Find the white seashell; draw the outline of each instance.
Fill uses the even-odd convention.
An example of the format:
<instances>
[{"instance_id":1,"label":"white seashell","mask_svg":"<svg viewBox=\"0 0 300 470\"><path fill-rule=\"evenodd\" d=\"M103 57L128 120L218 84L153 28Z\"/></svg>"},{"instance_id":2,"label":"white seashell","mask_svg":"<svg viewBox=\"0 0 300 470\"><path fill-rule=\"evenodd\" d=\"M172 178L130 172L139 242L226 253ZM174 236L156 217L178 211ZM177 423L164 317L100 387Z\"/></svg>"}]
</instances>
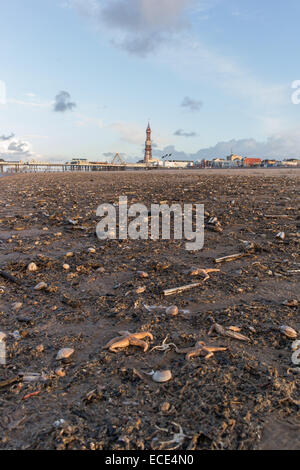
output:
<instances>
[{"instance_id":1,"label":"white seashell","mask_svg":"<svg viewBox=\"0 0 300 470\"><path fill-rule=\"evenodd\" d=\"M288 337L293 339L297 338L297 332L292 328L288 326L284 325L280 327L280 329L284 335L285 334Z\"/></svg>"},{"instance_id":2,"label":"white seashell","mask_svg":"<svg viewBox=\"0 0 300 470\"><path fill-rule=\"evenodd\" d=\"M56 357L57 360L67 359L68 358L74 353L74 349L70 348L64 348L59 351Z\"/></svg>"},{"instance_id":3,"label":"white seashell","mask_svg":"<svg viewBox=\"0 0 300 470\"><path fill-rule=\"evenodd\" d=\"M48 288L47 287L47 284L45 282L41 282L35 286L34 290L39 290L37 291L44 289Z\"/></svg>"},{"instance_id":4,"label":"white seashell","mask_svg":"<svg viewBox=\"0 0 300 470\"><path fill-rule=\"evenodd\" d=\"M300 349L299 349L295 351L292 356L292 361L294 365L299 365L300 363Z\"/></svg>"},{"instance_id":5,"label":"white seashell","mask_svg":"<svg viewBox=\"0 0 300 470\"><path fill-rule=\"evenodd\" d=\"M38 269L36 264L32 262L32 263L29 264L27 268L28 271L33 272L37 271Z\"/></svg>"},{"instance_id":6,"label":"white seashell","mask_svg":"<svg viewBox=\"0 0 300 470\"><path fill-rule=\"evenodd\" d=\"M276 238L280 238L280 239L284 240L286 236L284 232L279 232L276 236Z\"/></svg>"},{"instance_id":7,"label":"white seashell","mask_svg":"<svg viewBox=\"0 0 300 470\"><path fill-rule=\"evenodd\" d=\"M177 316L179 312L178 307L175 305L171 306L166 309L166 314L172 316Z\"/></svg>"},{"instance_id":8,"label":"white seashell","mask_svg":"<svg viewBox=\"0 0 300 470\"><path fill-rule=\"evenodd\" d=\"M172 374L170 370L166 370L164 371L158 371L154 373L152 377L153 381L160 383L163 383L168 381L172 379Z\"/></svg>"},{"instance_id":9,"label":"white seashell","mask_svg":"<svg viewBox=\"0 0 300 470\"><path fill-rule=\"evenodd\" d=\"M300 340L297 340L293 342L292 345L292 350L295 351L299 349L300 349Z\"/></svg>"},{"instance_id":10,"label":"white seashell","mask_svg":"<svg viewBox=\"0 0 300 470\"><path fill-rule=\"evenodd\" d=\"M2 342L7 336L5 333L1 332L0 333L0 342Z\"/></svg>"},{"instance_id":11,"label":"white seashell","mask_svg":"<svg viewBox=\"0 0 300 470\"><path fill-rule=\"evenodd\" d=\"M94 248L89 248L88 251L90 253L96 253L96 249Z\"/></svg>"}]
</instances>

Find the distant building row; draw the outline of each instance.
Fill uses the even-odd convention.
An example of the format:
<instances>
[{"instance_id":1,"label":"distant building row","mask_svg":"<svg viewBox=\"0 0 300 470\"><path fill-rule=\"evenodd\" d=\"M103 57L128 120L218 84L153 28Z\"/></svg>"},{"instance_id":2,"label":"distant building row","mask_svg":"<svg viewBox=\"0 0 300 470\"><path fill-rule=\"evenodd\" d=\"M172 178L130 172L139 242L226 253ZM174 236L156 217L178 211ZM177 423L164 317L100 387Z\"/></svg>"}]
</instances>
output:
<instances>
[{"instance_id":1,"label":"distant building row","mask_svg":"<svg viewBox=\"0 0 300 470\"><path fill-rule=\"evenodd\" d=\"M238 155L232 154L226 158L216 158L212 160L206 160L204 159L197 164L202 168L227 168L250 167L266 167L264 168L273 167L300 167L300 159L286 159L281 161L268 159L254 158L243 157Z\"/></svg>"}]
</instances>

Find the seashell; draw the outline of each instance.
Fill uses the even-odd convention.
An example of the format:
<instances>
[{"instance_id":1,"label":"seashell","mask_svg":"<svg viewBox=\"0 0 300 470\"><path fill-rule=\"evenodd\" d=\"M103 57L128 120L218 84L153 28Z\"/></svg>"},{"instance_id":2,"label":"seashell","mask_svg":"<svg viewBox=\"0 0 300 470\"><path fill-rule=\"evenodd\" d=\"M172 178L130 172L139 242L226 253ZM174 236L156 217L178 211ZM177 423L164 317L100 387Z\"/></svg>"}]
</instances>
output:
<instances>
[{"instance_id":1,"label":"seashell","mask_svg":"<svg viewBox=\"0 0 300 470\"><path fill-rule=\"evenodd\" d=\"M74 352L74 349L72 348L64 348L59 351L56 357L57 361L58 360L68 359Z\"/></svg>"},{"instance_id":2,"label":"seashell","mask_svg":"<svg viewBox=\"0 0 300 470\"><path fill-rule=\"evenodd\" d=\"M12 304L12 307L13 311L17 311L16 312L20 310L23 304L20 302L14 302L16 303Z\"/></svg>"},{"instance_id":3,"label":"seashell","mask_svg":"<svg viewBox=\"0 0 300 470\"><path fill-rule=\"evenodd\" d=\"M36 264L32 262L32 263L29 264L27 268L28 271L33 272L37 271L38 269Z\"/></svg>"},{"instance_id":4,"label":"seashell","mask_svg":"<svg viewBox=\"0 0 300 470\"><path fill-rule=\"evenodd\" d=\"M1 332L0 333L0 342L2 342L7 336L5 333Z\"/></svg>"},{"instance_id":5,"label":"seashell","mask_svg":"<svg viewBox=\"0 0 300 470\"><path fill-rule=\"evenodd\" d=\"M168 381L172 379L172 374L170 370L167 370L163 371L158 371L154 373L152 377L153 381L157 382L158 383L163 383Z\"/></svg>"},{"instance_id":6,"label":"seashell","mask_svg":"<svg viewBox=\"0 0 300 470\"><path fill-rule=\"evenodd\" d=\"M281 332L287 336L288 337L293 339L297 338L297 332L292 328L288 326L284 325L280 327Z\"/></svg>"},{"instance_id":7,"label":"seashell","mask_svg":"<svg viewBox=\"0 0 300 470\"><path fill-rule=\"evenodd\" d=\"M166 309L166 314L172 316L177 316L179 312L178 307L175 305L171 306Z\"/></svg>"},{"instance_id":8,"label":"seashell","mask_svg":"<svg viewBox=\"0 0 300 470\"><path fill-rule=\"evenodd\" d=\"M138 274L140 278L147 278L149 277L148 273L147 273L143 271L138 271L137 275Z\"/></svg>"},{"instance_id":9,"label":"seashell","mask_svg":"<svg viewBox=\"0 0 300 470\"><path fill-rule=\"evenodd\" d=\"M292 361L294 365L299 365L300 363L300 349L298 349L293 353L292 357Z\"/></svg>"},{"instance_id":10,"label":"seashell","mask_svg":"<svg viewBox=\"0 0 300 470\"><path fill-rule=\"evenodd\" d=\"M96 253L96 249L94 248L89 248L88 251L90 253Z\"/></svg>"},{"instance_id":11,"label":"seashell","mask_svg":"<svg viewBox=\"0 0 300 470\"><path fill-rule=\"evenodd\" d=\"M279 239L284 240L286 236L284 232L279 232L276 236L276 238L281 238Z\"/></svg>"},{"instance_id":12,"label":"seashell","mask_svg":"<svg viewBox=\"0 0 300 470\"><path fill-rule=\"evenodd\" d=\"M42 353L44 350L44 346L45 345L41 344L36 347L36 350L38 353Z\"/></svg>"},{"instance_id":13,"label":"seashell","mask_svg":"<svg viewBox=\"0 0 300 470\"><path fill-rule=\"evenodd\" d=\"M73 257L74 253L73 255L73 252L67 252L65 256L68 257Z\"/></svg>"},{"instance_id":14,"label":"seashell","mask_svg":"<svg viewBox=\"0 0 300 470\"><path fill-rule=\"evenodd\" d=\"M71 267L67 264L63 264L63 269L65 270L69 270L70 268Z\"/></svg>"},{"instance_id":15,"label":"seashell","mask_svg":"<svg viewBox=\"0 0 300 470\"><path fill-rule=\"evenodd\" d=\"M66 373L62 367L60 367L55 370L55 374L60 377L65 377Z\"/></svg>"},{"instance_id":16,"label":"seashell","mask_svg":"<svg viewBox=\"0 0 300 470\"><path fill-rule=\"evenodd\" d=\"M47 284L45 282L41 282L35 286L34 289L35 290L39 291L40 290L46 289L47 288Z\"/></svg>"},{"instance_id":17,"label":"seashell","mask_svg":"<svg viewBox=\"0 0 300 470\"><path fill-rule=\"evenodd\" d=\"M300 349L300 340L297 340L293 342L292 345L292 350L295 351L299 349Z\"/></svg>"},{"instance_id":18,"label":"seashell","mask_svg":"<svg viewBox=\"0 0 300 470\"><path fill-rule=\"evenodd\" d=\"M136 293L139 294L144 293L146 289L145 285L144 287L140 287L135 290Z\"/></svg>"}]
</instances>

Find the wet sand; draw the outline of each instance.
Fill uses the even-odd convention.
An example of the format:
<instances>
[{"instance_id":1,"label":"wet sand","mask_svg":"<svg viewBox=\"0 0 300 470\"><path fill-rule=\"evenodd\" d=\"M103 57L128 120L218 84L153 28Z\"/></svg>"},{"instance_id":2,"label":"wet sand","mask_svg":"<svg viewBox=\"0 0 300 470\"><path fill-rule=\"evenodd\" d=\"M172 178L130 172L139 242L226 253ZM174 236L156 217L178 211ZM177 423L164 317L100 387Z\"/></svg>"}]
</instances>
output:
<instances>
[{"instance_id":1,"label":"wet sand","mask_svg":"<svg viewBox=\"0 0 300 470\"><path fill-rule=\"evenodd\" d=\"M278 327L285 324L299 332L300 262L299 170L257 169L253 170L220 170L55 174L20 174L0 179L0 269L13 278L0 277L0 330L7 335L7 365L0 367L0 449L170 449L300 449L299 374L291 361L293 341L282 334ZM198 252L185 251L185 241L99 241L95 234L97 222L96 209L100 203L117 203L119 196L127 196L129 203L203 203L207 212L204 249ZM147 352L136 346L130 346L115 353L102 349L105 344L123 330L151 332L154 338ZM201 356L188 360L172 346L166 352L152 348L161 345L166 338L180 349L191 348L200 340L211 346L228 348L207 359ZM238 327L248 341L208 333L214 322L226 327ZM172 370L172 380L163 384L156 383L145 372L164 369ZM163 297L163 290L201 281L200 287L169 297ZM221 269L204 282L202 273L195 276L189 274L193 268ZM147 310L146 306L175 305L180 309L176 317L169 316L164 309ZM61 348L74 348L74 354L62 364L55 358ZM230 262L217 264L214 259L242 251L244 257ZM180 425L185 436L179 443L167 444L180 429L173 423ZM221 231L208 222L213 216L219 220ZM48 284L46 289L37 292L34 288L40 281ZM43 374L30 382L23 380L31 374ZM38 271L29 272L27 267L33 261ZM285 239L275 238L280 231L285 233ZM140 278L139 271L147 272L148 278ZM251 248L246 250L243 241L248 241ZM136 293L138 287L146 287L144 292ZM66 376L56 375L59 367ZM3 381L16 380L2 387ZM23 304L17 310L15 302Z\"/></svg>"}]
</instances>

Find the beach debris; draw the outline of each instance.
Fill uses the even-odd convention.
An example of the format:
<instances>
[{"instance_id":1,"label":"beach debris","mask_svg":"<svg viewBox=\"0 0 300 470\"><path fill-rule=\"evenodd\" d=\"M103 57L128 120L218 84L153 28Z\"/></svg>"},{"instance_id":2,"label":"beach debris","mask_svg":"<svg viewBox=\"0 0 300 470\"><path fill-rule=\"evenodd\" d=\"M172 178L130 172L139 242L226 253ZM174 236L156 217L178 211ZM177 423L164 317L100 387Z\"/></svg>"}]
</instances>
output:
<instances>
[{"instance_id":1,"label":"beach debris","mask_svg":"<svg viewBox=\"0 0 300 470\"><path fill-rule=\"evenodd\" d=\"M48 287L46 283L45 282L41 282L37 284L34 288L34 290L38 291L46 289Z\"/></svg>"},{"instance_id":2,"label":"beach debris","mask_svg":"<svg viewBox=\"0 0 300 470\"><path fill-rule=\"evenodd\" d=\"M160 407L160 411L164 413L166 413L170 410L171 406L169 402L163 402L161 406Z\"/></svg>"},{"instance_id":3,"label":"beach debris","mask_svg":"<svg viewBox=\"0 0 300 470\"><path fill-rule=\"evenodd\" d=\"M16 383L22 382L23 378L21 375L19 375L9 379L5 380L0 382L0 389L12 385Z\"/></svg>"},{"instance_id":4,"label":"beach debris","mask_svg":"<svg viewBox=\"0 0 300 470\"><path fill-rule=\"evenodd\" d=\"M164 441L160 442L158 438L154 438L152 441L151 445L153 450L174 450L178 449L179 446L181 446L186 438L192 438L184 433L182 427L178 424L174 422L171 423L178 428L179 432L177 433L173 433L173 435L172 439L168 441ZM160 431L168 433L170 432L166 429L161 428L157 426L155 427Z\"/></svg>"},{"instance_id":5,"label":"beach debris","mask_svg":"<svg viewBox=\"0 0 300 470\"><path fill-rule=\"evenodd\" d=\"M158 383L164 383L172 379L172 374L170 370L165 370L163 371L157 371L152 374L152 380Z\"/></svg>"},{"instance_id":6,"label":"beach debris","mask_svg":"<svg viewBox=\"0 0 300 470\"><path fill-rule=\"evenodd\" d=\"M172 374L170 370L156 371L152 370L150 373L144 372L143 373L147 375L152 377L152 380L158 383L163 383L167 382L172 379Z\"/></svg>"},{"instance_id":7,"label":"beach debris","mask_svg":"<svg viewBox=\"0 0 300 470\"><path fill-rule=\"evenodd\" d=\"M74 225L78 225L78 220L68 219L68 223L74 226Z\"/></svg>"},{"instance_id":8,"label":"beach debris","mask_svg":"<svg viewBox=\"0 0 300 470\"><path fill-rule=\"evenodd\" d=\"M221 233L223 232L223 228L222 228L221 224L217 218L218 217L210 217L205 226L205 228L209 228L208 229L216 232Z\"/></svg>"},{"instance_id":9,"label":"beach debris","mask_svg":"<svg viewBox=\"0 0 300 470\"><path fill-rule=\"evenodd\" d=\"M236 260L245 256L245 253L237 253L230 255L219 258L216 258L215 261L217 263L228 262Z\"/></svg>"},{"instance_id":10,"label":"beach debris","mask_svg":"<svg viewBox=\"0 0 300 470\"><path fill-rule=\"evenodd\" d=\"M163 291L163 295L165 296L168 296L181 293L188 290L202 286L203 282L197 282L199 283L195 283L187 285L169 289Z\"/></svg>"},{"instance_id":11,"label":"beach debris","mask_svg":"<svg viewBox=\"0 0 300 470\"><path fill-rule=\"evenodd\" d=\"M176 352L180 354L186 354L186 360L190 360L191 358L201 356L205 356L206 360L212 357L216 351L217 352L225 351L229 348L211 346L207 346L204 342L200 341L197 341L194 347L180 349L176 346Z\"/></svg>"},{"instance_id":12,"label":"beach debris","mask_svg":"<svg viewBox=\"0 0 300 470\"><path fill-rule=\"evenodd\" d=\"M70 269L70 265L65 263L64 265L63 263L63 269L65 270L69 270Z\"/></svg>"},{"instance_id":13,"label":"beach debris","mask_svg":"<svg viewBox=\"0 0 300 470\"><path fill-rule=\"evenodd\" d=\"M91 248L88 249L88 252L92 254L96 253L96 249L91 247Z\"/></svg>"},{"instance_id":14,"label":"beach debris","mask_svg":"<svg viewBox=\"0 0 300 470\"><path fill-rule=\"evenodd\" d=\"M67 252L65 256L68 257L73 257L74 255L74 253L72 252Z\"/></svg>"},{"instance_id":15,"label":"beach debris","mask_svg":"<svg viewBox=\"0 0 300 470\"><path fill-rule=\"evenodd\" d=\"M279 328L282 333L289 338L296 339L298 335L296 331L292 328L288 326L284 325L283 325Z\"/></svg>"},{"instance_id":16,"label":"beach debris","mask_svg":"<svg viewBox=\"0 0 300 470\"><path fill-rule=\"evenodd\" d=\"M111 339L102 349L108 349L112 352L116 352L116 349L125 348L131 345L136 346L143 348L144 352L148 351L149 345L146 341L141 341L145 338L150 338L151 341L153 341L153 335L149 332L145 332L131 333L127 331L120 331L119 334L121 336Z\"/></svg>"},{"instance_id":17,"label":"beach debris","mask_svg":"<svg viewBox=\"0 0 300 470\"><path fill-rule=\"evenodd\" d=\"M299 365L300 363L300 348L298 349L293 353L292 357L292 361L294 365Z\"/></svg>"},{"instance_id":18,"label":"beach debris","mask_svg":"<svg viewBox=\"0 0 300 470\"><path fill-rule=\"evenodd\" d=\"M293 351L297 351L295 350L300 349L300 340L297 340L293 342L291 346Z\"/></svg>"},{"instance_id":19,"label":"beach debris","mask_svg":"<svg viewBox=\"0 0 300 470\"><path fill-rule=\"evenodd\" d=\"M146 291L146 287L144 286L140 286L142 287L138 287L135 291L135 293L140 294L145 292Z\"/></svg>"},{"instance_id":20,"label":"beach debris","mask_svg":"<svg viewBox=\"0 0 300 470\"><path fill-rule=\"evenodd\" d=\"M212 273L216 272L220 272L220 270L218 269L208 269L192 268L190 272L189 273L190 276L194 276L203 275L204 277L203 282L204 282L210 278L209 274Z\"/></svg>"},{"instance_id":21,"label":"beach debris","mask_svg":"<svg viewBox=\"0 0 300 470\"><path fill-rule=\"evenodd\" d=\"M4 341L7 337L7 335L3 332L0 331L0 343Z\"/></svg>"},{"instance_id":22,"label":"beach debris","mask_svg":"<svg viewBox=\"0 0 300 470\"><path fill-rule=\"evenodd\" d=\"M18 312L22 307L23 303L19 302L16 302L12 304L12 310L16 312Z\"/></svg>"},{"instance_id":23,"label":"beach debris","mask_svg":"<svg viewBox=\"0 0 300 470\"><path fill-rule=\"evenodd\" d=\"M285 232L279 232L276 236L276 238L278 238L282 240L284 240L286 237Z\"/></svg>"},{"instance_id":24,"label":"beach debris","mask_svg":"<svg viewBox=\"0 0 300 470\"><path fill-rule=\"evenodd\" d=\"M34 272L38 270L38 269L37 265L33 262L32 262L27 266L27 270L30 272Z\"/></svg>"},{"instance_id":25,"label":"beach debris","mask_svg":"<svg viewBox=\"0 0 300 470\"><path fill-rule=\"evenodd\" d=\"M21 338L21 336L18 330L16 330L12 333L9 334L15 339L18 340L22 339Z\"/></svg>"},{"instance_id":26,"label":"beach debris","mask_svg":"<svg viewBox=\"0 0 300 470\"><path fill-rule=\"evenodd\" d=\"M65 377L66 373L64 369L62 367L58 367L55 371L55 374L60 377Z\"/></svg>"},{"instance_id":27,"label":"beach debris","mask_svg":"<svg viewBox=\"0 0 300 470\"><path fill-rule=\"evenodd\" d=\"M179 310L177 306L176 305L172 305L172 306L166 308L166 314L170 316L177 316L179 312Z\"/></svg>"},{"instance_id":28,"label":"beach debris","mask_svg":"<svg viewBox=\"0 0 300 470\"><path fill-rule=\"evenodd\" d=\"M138 271L137 273L140 278L148 278L149 276L150 275L146 272L142 271Z\"/></svg>"},{"instance_id":29,"label":"beach debris","mask_svg":"<svg viewBox=\"0 0 300 470\"><path fill-rule=\"evenodd\" d=\"M247 337L239 333L240 329L236 327L224 327L217 323L214 323L210 329L208 333L209 337L214 332L222 336L228 337L242 341L249 341L251 340Z\"/></svg>"},{"instance_id":30,"label":"beach debris","mask_svg":"<svg viewBox=\"0 0 300 470\"><path fill-rule=\"evenodd\" d=\"M17 278L6 272L7 271L0 270L0 276L9 281L16 284L19 284L20 282Z\"/></svg>"},{"instance_id":31,"label":"beach debris","mask_svg":"<svg viewBox=\"0 0 300 470\"><path fill-rule=\"evenodd\" d=\"M45 345L41 344L36 347L36 350L38 353L42 353L44 350L44 346Z\"/></svg>"},{"instance_id":32,"label":"beach debris","mask_svg":"<svg viewBox=\"0 0 300 470\"><path fill-rule=\"evenodd\" d=\"M291 301L287 300L283 301L282 304L283 305L290 307L296 307L300 304L299 303L298 301L294 299L295 300L289 300Z\"/></svg>"},{"instance_id":33,"label":"beach debris","mask_svg":"<svg viewBox=\"0 0 300 470\"><path fill-rule=\"evenodd\" d=\"M173 343L167 343L168 337L170 335L167 335L165 339L163 341L161 345L153 347L150 351L151 352L155 350L157 350L161 351L166 352L171 350L171 346L173 346L176 350L177 346Z\"/></svg>"},{"instance_id":34,"label":"beach debris","mask_svg":"<svg viewBox=\"0 0 300 470\"><path fill-rule=\"evenodd\" d=\"M32 397L34 397L40 394L41 392L39 389L38 391L30 393L30 394L25 395L23 399L26 400Z\"/></svg>"},{"instance_id":35,"label":"beach debris","mask_svg":"<svg viewBox=\"0 0 300 470\"><path fill-rule=\"evenodd\" d=\"M62 348L57 354L56 358L57 360L61 360L70 358L73 354L74 353L74 349L72 348Z\"/></svg>"}]
</instances>

